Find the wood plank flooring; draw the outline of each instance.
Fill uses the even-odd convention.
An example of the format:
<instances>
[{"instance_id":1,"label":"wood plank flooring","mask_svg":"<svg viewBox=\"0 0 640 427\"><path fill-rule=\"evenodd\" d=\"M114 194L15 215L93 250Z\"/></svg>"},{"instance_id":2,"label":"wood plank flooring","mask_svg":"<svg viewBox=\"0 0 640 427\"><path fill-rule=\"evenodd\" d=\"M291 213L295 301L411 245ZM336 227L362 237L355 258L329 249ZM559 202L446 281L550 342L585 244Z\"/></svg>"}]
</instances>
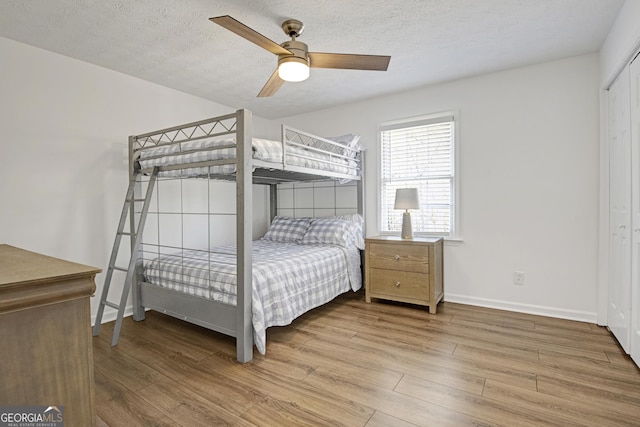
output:
<instances>
[{"instance_id":1,"label":"wood plank flooring","mask_svg":"<svg viewBox=\"0 0 640 427\"><path fill-rule=\"evenodd\" d=\"M622 351L610 333L597 325L441 302L436 316L417 306L382 302L365 304L363 292L346 294L294 321L292 325L268 329L266 357L256 352L253 361L243 365L236 362L234 339L151 311L143 323L125 319L117 348L109 345L114 323L103 325L101 335L94 338L97 426L303 426L336 425L377 427L386 426L640 426L640 371Z\"/></svg>"}]
</instances>

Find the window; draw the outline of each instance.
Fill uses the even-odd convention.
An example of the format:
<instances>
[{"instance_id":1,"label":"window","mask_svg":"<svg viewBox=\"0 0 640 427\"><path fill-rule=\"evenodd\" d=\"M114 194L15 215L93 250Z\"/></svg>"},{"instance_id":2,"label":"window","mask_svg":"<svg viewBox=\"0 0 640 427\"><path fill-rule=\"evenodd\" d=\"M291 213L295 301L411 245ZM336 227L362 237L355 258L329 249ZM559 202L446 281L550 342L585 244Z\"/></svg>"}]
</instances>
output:
<instances>
[{"instance_id":1,"label":"window","mask_svg":"<svg viewBox=\"0 0 640 427\"><path fill-rule=\"evenodd\" d=\"M412 223L414 233L419 234L453 237L455 233L456 204L455 153L455 115L450 113L385 123L380 126L381 152L381 183L380 228L381 232L400 232L402 225L402 210L394 210L396 188L418 188L420 209L411 211Z\"/></svg>"}]
</instances>

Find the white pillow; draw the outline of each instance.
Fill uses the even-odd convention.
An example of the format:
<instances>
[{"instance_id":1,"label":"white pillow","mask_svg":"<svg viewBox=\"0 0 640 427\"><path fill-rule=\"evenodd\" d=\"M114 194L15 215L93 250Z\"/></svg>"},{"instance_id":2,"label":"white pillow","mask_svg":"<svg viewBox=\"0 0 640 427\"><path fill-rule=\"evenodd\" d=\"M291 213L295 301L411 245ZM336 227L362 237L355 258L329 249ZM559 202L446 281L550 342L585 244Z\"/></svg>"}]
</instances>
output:
<instances>
[{"instance_id":1,"label":"white pillow","mask_svg":"<svg viewBox=\"0 0 640 427\"><path fill-rule=\"evenodd\" d=\"M348 157L355 158L358 151L360 151L365 147L359 142L360 138L360 135L347 134L335 137L327 137L326 139L346 145L343 151L343 155Z\"/></svg>"}]
</instances>

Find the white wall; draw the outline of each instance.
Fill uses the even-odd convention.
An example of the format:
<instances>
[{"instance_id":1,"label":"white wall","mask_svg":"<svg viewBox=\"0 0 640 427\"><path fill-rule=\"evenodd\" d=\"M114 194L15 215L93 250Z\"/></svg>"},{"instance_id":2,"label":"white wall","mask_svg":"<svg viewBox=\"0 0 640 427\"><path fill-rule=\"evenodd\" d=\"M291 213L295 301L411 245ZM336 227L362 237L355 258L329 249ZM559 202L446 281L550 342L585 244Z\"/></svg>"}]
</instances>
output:
<instances>
[{"instance_id":1,"label":"white wall","mask_svg":"<svg viewBox=\"0 0 640 427\"><path fill-rule=\"evenodd\" d=\"M231 108L89 64L9 40L0 37L0 55L3 59L0 69L0 182L0 242L49 255L106 269L128 183L127 154L128 135L147 132L231 112ZM254 190L257 228L266 228L268 194L263 186ZM268 122L255 117L255 128L267 126ZM93 297L92 312L95 317L99 297ZM100 296L104 273L96 279ZM118 296L120 288L114 283L113 289ZM111 317L105 311L105 320Z\"/></svg>"},{"instance_id":2,"label":"white wall","mask_svg":"<svg viewBox=\"0 0 640 427\"><path fill-rule=\"evenodd\" d=\"M377 204L378 145L376 128L380 122L449 110L459 111L459 154L461 243L448 243L445 249L445 299L449 300L590 321L595 321L597 288L599 111L598 96L598 57L594 54L461 80L309 114L286 118L284 123L326 136L351 132L361 134L366 147L366 197L367 235L373 235L378 231ZM514 270L525 271L525 286L512 285Z\"/></svg>"}]
</instances>

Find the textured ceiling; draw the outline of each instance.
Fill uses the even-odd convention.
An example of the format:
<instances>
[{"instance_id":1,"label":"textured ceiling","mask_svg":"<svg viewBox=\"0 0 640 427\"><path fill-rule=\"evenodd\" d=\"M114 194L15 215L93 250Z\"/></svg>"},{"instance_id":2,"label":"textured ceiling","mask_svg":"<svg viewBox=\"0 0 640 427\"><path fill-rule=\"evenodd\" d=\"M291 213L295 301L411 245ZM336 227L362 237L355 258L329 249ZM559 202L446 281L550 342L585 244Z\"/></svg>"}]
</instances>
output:
<instances>
[{"instance_id":1,"label":"textured ceiling","mask_svg":"<svg viewBox=\"0 0 640 427\"><path fill-rule=\"evenodd\" d=\"M277 0L276 0L1 0L0 5L0 36L52 51L215 101L233 108L249 108L257 115L272 119L326 108L336 105L455 79L598 51L625 0ZM309 44L309 51L392 55L388 72L320 69L312 69L310 79L300 83L286 83L273 98L256 98L257 94L276 67L276 56L211 22L208 17L230 15L278 43L288 40L280 28L282 20L293 18L303 21L306 29L299 40Z\"/></svg>"}]
</instances>

